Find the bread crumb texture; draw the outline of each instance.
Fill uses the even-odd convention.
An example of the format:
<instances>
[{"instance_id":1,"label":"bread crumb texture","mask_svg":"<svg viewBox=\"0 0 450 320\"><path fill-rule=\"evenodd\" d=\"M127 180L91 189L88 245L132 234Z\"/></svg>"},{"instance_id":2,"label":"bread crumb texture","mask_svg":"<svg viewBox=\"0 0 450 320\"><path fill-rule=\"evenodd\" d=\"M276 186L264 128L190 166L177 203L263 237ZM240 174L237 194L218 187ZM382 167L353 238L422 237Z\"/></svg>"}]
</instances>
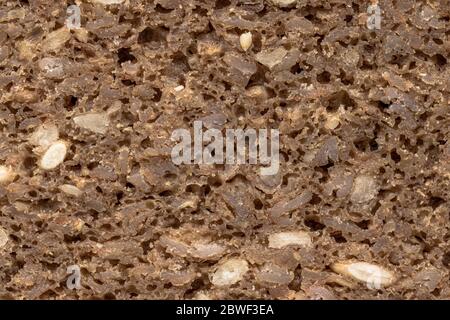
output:
<instances>
[{"instance_id":1,"label":"bread crumb texture","mask_svg":"<svg viewBox=\"0 0 450 320\"><path fill-rule=\"evenodd\" d=\"M369 1L335 0L302 1L298 0L98 0L78 1L81 25L73 30L66 27L68 4L64 1L1 1L0 15L0 299L450 299L449 273L450 265L450 141L449 5L447 1L380 0L381 27L367 28ZM194 121L201 121L206 129L278 129L280 133L280 170L272 176L260 176L260 165L175 165L171 160L172 132L177 129L192 130ZM67 289L67 266L78 265L81 271L81 289Z\"/></svg>"}]
</instances>

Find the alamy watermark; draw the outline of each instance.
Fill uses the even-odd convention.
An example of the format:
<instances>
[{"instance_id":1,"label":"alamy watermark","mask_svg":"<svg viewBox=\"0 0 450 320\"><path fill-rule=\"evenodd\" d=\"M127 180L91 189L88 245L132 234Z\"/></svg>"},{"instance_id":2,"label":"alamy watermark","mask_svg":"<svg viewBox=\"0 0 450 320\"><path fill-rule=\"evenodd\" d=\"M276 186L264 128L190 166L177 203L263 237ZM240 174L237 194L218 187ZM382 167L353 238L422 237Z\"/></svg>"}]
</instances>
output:
<instances>
[{"instance_id":1,"label":"alamy watermark","mask_svg":"<svg viewBox=\"0 0 450 320\"><path fill-rule=\"evenodd\" d=\"M368 278L366 282L366 285L368 289L375 290L380 290L382 287L383 280L383 275L381 271L375 270L373 272Z\"/></svg>"},{"instance_id":2,"label":"alamy watermark","mask_svg":"<svg viewBox=\"0 0 450 320\"><path fill-rule=\"evenodd\" d=\"M67 288L72 289L70 290L76 289L80 289L81 287L81 274L80 267L77 265L72 265L67 268L67 274L70 274L66 282Z\"/></svg>"},{"instance_id":3,"label":"alamy watermark","mask_svg":"<svg viewBox=\"0 0 450 320\"><path fill-rule=\"evenodd\" d=\"M378 4L372 4L368 6L367 11L368 15L369 15L367 19L367 28L370 30L379 29L377 30L381 29L381 10Z\"/></svg>"},{"instance_id":4,"label":"alamy watermark","mask_svg":"<svg viewBox=\"0 0 450 320\"><path fill-rule=\"evenodd\" d=\"M260 175L273 175L277 173L279 169L279 131L275 129L270 129L270 137L268 136L269 130L263 129L256 130L251 128L243 129L225 129L225 138L221 130L213 128L207 130L203 132L203 125L202 121L194 121L193 134L193 140L189 130L185 129L177 129L173 132L171 137L172 141L179 141L173 148L171 154L172 160L176 165L185 164L258 164L258 159L260 164L268 167L260 167Z\"/></svg>"},{"instance_id":5,"label":"alamy watermark","mask_svg":"<svg viewBox=\"0 0 450 320\"><path fill-rule=\"evenodd\" d=\"M369 30L381 29L381 10L379 6L375 0L373 3L368 6L367 11L368 15L366 25ZM71 5L67 7L66 12L67 16L65 24L66 24L66 27L72 30L81 28L81 14L80 7L76 5Z\"/></svg>"},{"instance_id":6,"label":"alamy watermark","mask_svg":"<svg viewBox=\"0 0 450 320\"><path fill-rule=\"evenodd\" d=\"M81 27L81 13L80 8L76 5L71 5L67 8L66 12L67 14L66 23L66 27L69 29L80 29Z\"/></svg>"}]
</instances>

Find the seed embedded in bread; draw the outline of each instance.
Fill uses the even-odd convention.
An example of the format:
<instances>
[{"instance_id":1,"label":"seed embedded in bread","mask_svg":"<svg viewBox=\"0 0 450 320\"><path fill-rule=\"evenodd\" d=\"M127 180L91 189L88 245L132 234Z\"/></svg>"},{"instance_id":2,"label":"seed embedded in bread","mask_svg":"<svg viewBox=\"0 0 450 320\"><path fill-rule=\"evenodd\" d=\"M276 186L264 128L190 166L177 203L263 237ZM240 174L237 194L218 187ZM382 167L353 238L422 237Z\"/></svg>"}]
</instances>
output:
<instances>
[{"instance_id":1,"label":"seed embedded in bread","mask_svg":"<svg viewBox=\"0 0 450 320\"><path fill-rule=\"evenodd\" d=\"M45 152L41 158L39 164L40 167L45 170L50 170L55 168L59 166L63 162L67 152L67 142L60 140L51 144L49 148Z\"/></svg>"},{"instance_id":2,"label":"seed embedded in bread","mask_svg":"<svg viewBox=\"0 0 450 320\"><path fill-rule=\"evenodd\" d=\"M4 247L8 241L8 235L5 230L1 227L0 228L0 248Z\"/></svg>"},{"instance_id":3,"label":"seed embedded in bread","mask_svg":"<svg viewBox=\"0 0 450 320\"><path fill-rule=\"evenodd\" d=\"M30 138L30 142L34 145L38 147L38 149L43 151L49 147L52 143L58 140L59 136L59 132L57 127L53 124L43 124L32 134Z\"/></svg>"},{"instance_id":4,"label":"seed embedded in bread","mask_svg":"<svg viewBox=\"0 0 450 320\"><path fill-rule=\"evenodd\" d=\"M240 281L249 269L247 261L241 259L233 258L221 264L215 272L211 277L211 281L213 285L218 286L227 286L232 285Z\"/></svg>"},{"instance_id":5,"label":"seed embedded in bread","mask_svg":"<svg viewBox=\"0 0 450 320\"><path fill-rule=\"evenodd\" d=\"M394 282L396 278L394 273L380 266L373 264L365 262L343 262L341 263L335 263L331 265L331 269L336 272L343 275L348 276L358 281L366 283L370 289L378 289L381 287L389 286Z\"/></svg>"},{"instance_id":6,"label":"seed embedded in bread","mask_svg":"<svg viewBox=\"0 0 450 320\"><path fill-rule=\"evenodd\" d=\"M252 43L252 34L251 32L247 32L240 35L240 42L241 48L245 51L246 51L251 47Z\"/></svg>"},{"instance_id":7,"label":"seed embedded in bread","mask_svg":"<svg viewBox=\"0 0 450 320\"><path fill-rule=\"evenodd\" d=\"M280 249L287 246L291 246L310 247L312 244L311 236L307 232L301 231L289 231L287 232L280 232L269 235L268 239L269 241L269 247L272 248Z\"/></svg>"},{"instance_id":8,"label":"seed embedded in bread","mask_svg":"<svg viewBox=\"0 0 450 320\"><path fill-rule=\"evenodd\" d=\"M80 189L75 186L68 184L64 184L60 186L59 185L59 189L65 193L72 196L76 197L80 197L83 193Z\"/></svg>"},{"instance_id":9,"label":"seed embedded in bread","mask_svg":"<svg viewBox=\"0 0 450 320\"><path fill-rule=\"evenodd\" d=\"M11 167L9 166L0 165L0 184L5 184L12 181L14 179L15 175Z\"/></svg>"},{"instance_id":10,"label":"seed embedded in bread","mask_svg":"<svg viewBox=\"0 0 450 320\"><path fill-rule=\"evenodd\" d=\"M88 113L77 116L73 119L76 125L82 128L92 131L96 133L105 134L107 131L109 124L109 119L107 113L99 113L91 112L93 113Z\"/></svg>"}]
</instances>

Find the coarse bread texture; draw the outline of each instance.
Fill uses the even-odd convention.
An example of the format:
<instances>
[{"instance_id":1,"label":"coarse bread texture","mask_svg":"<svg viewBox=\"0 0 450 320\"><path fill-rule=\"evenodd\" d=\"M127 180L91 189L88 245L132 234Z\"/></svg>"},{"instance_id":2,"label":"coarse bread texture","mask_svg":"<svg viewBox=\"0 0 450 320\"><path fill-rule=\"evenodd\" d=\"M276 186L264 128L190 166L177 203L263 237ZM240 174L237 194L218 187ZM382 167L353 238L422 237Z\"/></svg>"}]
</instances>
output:
<instances>
[{"instance_id":1,"label":"coarse bread texture","mask_svg":"<svg viewBox=\"0 0 450 320\"><path fill-rule=\"evenodd\" d=\"M450 299L449 273L450 263L450 141L450 67L450 4L448 0L415 1L411 0L360 1L342 0L94 0L74 1L24 0L0 2L0 298L6 299ZM192 129L194 120L202 120L206 127L272 129L280 130L280 170L275 176L259 176L259 165L175 165L171 159L171 133L178 128ZM75 4L81 9L81 29L66 27L66 7ZM81 289L68 289L66 268L77 264L81 271ZM369 30L367 7L373 3L381 8L381 28Z\"/></svg>"}]
</instances>

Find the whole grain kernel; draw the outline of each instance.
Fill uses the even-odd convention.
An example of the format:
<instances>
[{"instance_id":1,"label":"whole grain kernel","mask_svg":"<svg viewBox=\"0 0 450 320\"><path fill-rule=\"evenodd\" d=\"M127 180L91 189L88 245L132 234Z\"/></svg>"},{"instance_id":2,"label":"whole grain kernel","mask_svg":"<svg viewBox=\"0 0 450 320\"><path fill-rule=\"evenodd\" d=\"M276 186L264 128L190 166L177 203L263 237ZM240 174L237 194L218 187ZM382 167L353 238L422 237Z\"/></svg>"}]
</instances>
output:
<instances>
[{"instance_id":1,"label":"whole grain kernel","mask_svg":"<svg viewBox=\"0 0 450 320\"><path fill-rule=\"evenodd\" d=\"M242 34L241 34L239 39L240 41L241 48L245 51L246 51L251 47L252 43L252 34L251 32L247 32Z\"/></svg>"},{"instance_id":2,"label":"whole grain kernel","mask_svg":"<svg viewBox=\"0 0 450 320\"><path fill-rule=\"evenodd\" d=\"M222 255L225 250L225 247L221 245L213 243L193 243L191 246L190 253L192 256L203 259L208 259Z\"/></svg>"},{"instance_id":3,"label":"whole grain kernel","mask_svg":"<svg viewBox=\"0 0 450 320\"><path fill-rule=\"evenodd\" d=\"M67 146L66 142L62 141L56 141L50 145L41 158L39 164L42 169L46 170L50 170L55 168L63 162L67 152Z\"/></svg>"},{"instance_id":4,"label":"whole grain kernel","mask_svg":"<svg viewBox=\"0 0 450 320\"><path fill-rule=\"evenodd\" d=\"M211 277L211 281L213 285L218 286L227 286L232 285L240 281L249 269L247 261L240 259L235 258L227 261L221 264L214 273Z\"/></svg>"},{"instance_id":5,"label":"whole grain kernel","mask_svg":"<svg viewBox=\"0 0 450 320\"><path fill-rule=\"evenodd\" d=\"M287 246L291 246L310 247L312 244L311 236L307 232L301 231L288 231L286 232L281 232L272 234L268 236L269 243L269 247L272 248L280 249Z\"/></svg>"},{"instance_id":6,"label":"whole grain kernel","mask_svg":"<svg viewBox=\"0 0 450 320\"><path fill-rule=\"evenodd\" d=\"M342 263L335 263L331 265L331 269L336 272L343 275L348 276L358 281L364 282L370 286L376 287L383 286L388 286L392 284L396 279L394 273L380 266L373 264L365 262L344 262Z\"/></svg>"},{"instance_id":7,"label":"whole grain kernel","mask_svg":"<svg viewBox=\"0 0 450 320\"><path fill-rule=\"evenodd\" d=\"M34 131L30 138L30 142L34 145L42 148L45 149L50 146L53 142L57 141L59 137L59 132L57 127L53 124L42 124L38 129Z\"/></svg>"},{"instance_id":8,"label":"whole grain kernel","mask_svg":"<svg viewBox=\"0 0 450 320\"><path fill-rule=\"evenodd\" d=\"M74 117L75 124L85 129L92 131L96 133L105 134L107 131L109 124L109 119L107 113L88 113Z\"/></svg>"},{"instance_id":9,"label":"whole grain kernel","mask_svg":"<svg viewBox=\"0 0 450 320\"><path fill-rule=\"evenodd\" d=\"M274 4L280 7L286 7L294 5L297 1L298 0L271 0L273 4Z\"/></svg>"},{"instance_id":10,"label":"whole grain kernel","mask_svg":"<svg viewBox=\"0 0 450 320\"><path fill-rule=\"evenodd\" d=\"M59 185L59 189L65 193L72 196L76 197L80 197L83 193L80 189L75 186L68 184L64 184L60 186Z\"/></svg>"},{"instance_id":11,"label":"whole grain kernel","mask_svg":"<svg viewBox=\"0 0 450 320\"><path fill-rule=\"evenodd\" d=\"M0 184L11 182L14 179L15 175L11 167L9 166L0 165Z\"/></svg>"},{"instance_id":12,"label":"whole grain kernel","mask_svg":"<svg viewBox=\"0 0 450 320\"><path fill-rule=\"evenodd\" d=\"M1 227L0 228L0 248L4 247L8 241L8 235L5 230Z\"/></svg>"},{"instance_id":13,"label":"whole grain kernel","mask_svg":"<svg viewBox=\"0 0 450 320\"><path fill-rule=\"evenodd\" d=\"M126 0L89 0L92 2L101 4L105 5L109 5L120 4L124 2Z\"/></svg>"},{"instance_id":14,"label":"whole grain kernel","mask_svg":"<svg viewBox=\"0 0 450 320\"><path fill-rule=\"evenodd\" d=\"M174 91L179 92L183 90L184 90L185 87L182 85L180 85L176 87L175 86Z\"/></svg>"}]
</instances>

